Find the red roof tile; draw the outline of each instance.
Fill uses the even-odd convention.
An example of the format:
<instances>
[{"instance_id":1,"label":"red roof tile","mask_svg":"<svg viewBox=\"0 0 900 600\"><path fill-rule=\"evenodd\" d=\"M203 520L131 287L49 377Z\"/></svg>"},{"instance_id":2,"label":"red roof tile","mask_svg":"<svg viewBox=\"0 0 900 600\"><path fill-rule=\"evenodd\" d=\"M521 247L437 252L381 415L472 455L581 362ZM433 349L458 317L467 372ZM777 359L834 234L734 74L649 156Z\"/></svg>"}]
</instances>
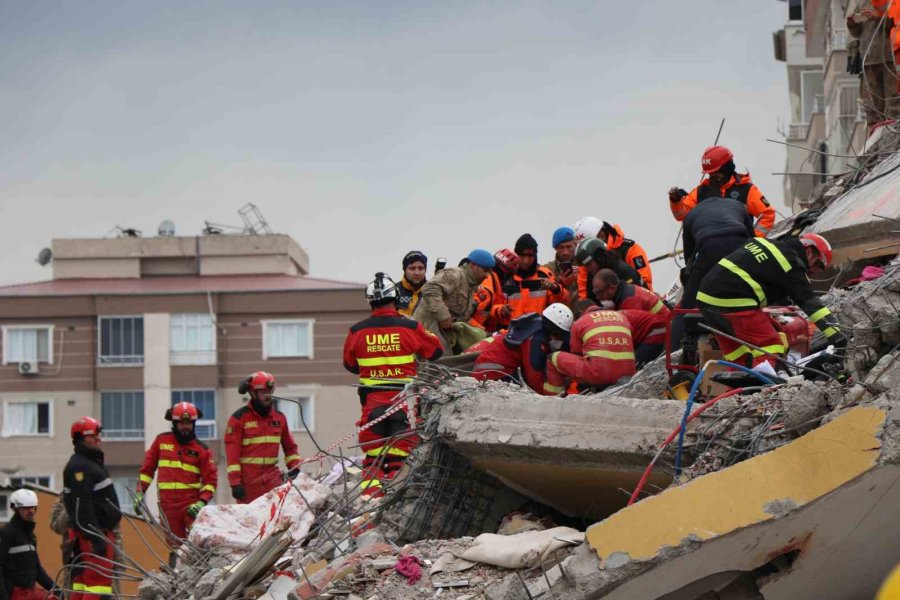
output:
<instances>
[{"instance_id":1,"label":"red roof tile","mask_svg":"<svg viewBox=\"0 0 900 600\"><path fill-rule=\"evenodd\" d=\"M219 292L321 291L364 289L364 284L316 278L306 276L296 277L285 275L263 275L259 276L160 277L136 279L127 278L107 279L64 279L4 286L0 286L0 297L21 296L74 296L97 295L150 295Z\"/></svg>"}]
</instances>

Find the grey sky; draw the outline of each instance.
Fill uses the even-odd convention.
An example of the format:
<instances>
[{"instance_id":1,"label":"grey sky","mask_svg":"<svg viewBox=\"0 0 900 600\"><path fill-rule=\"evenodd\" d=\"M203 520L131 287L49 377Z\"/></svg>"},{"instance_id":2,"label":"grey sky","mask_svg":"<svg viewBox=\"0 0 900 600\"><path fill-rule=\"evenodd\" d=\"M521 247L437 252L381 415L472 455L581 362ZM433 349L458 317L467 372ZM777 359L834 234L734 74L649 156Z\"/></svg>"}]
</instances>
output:
<instances>
[{"instance_id":1,"label":"grey sky","mask_svg":"<svg viewBox=\"0 0 900 600\"><path fill-rule=\"evenodd\" d=\"M786 21L786 4L775 1L719 0L475 3L377 2L0 2L0 110L4 116L0 146L0 215L5 225L0 250L5 258L0 284L50 278L33 260L53 237L100 237L119 224L154 234L161 219L172 218L180 235L198 234L205 220L239 225L236 210L248 200L259 205L274 230L292 235L310 254L312 275L361 282L380 269L399 276L401 255L413 247L455 263L473 247L508 248L526 230L539 239L539 259L552 259L551 231L589 213L619 224L653 256L671 250L677 229L667 207L666 190L674 183L689 189L699 181L699 154L713 141L721 117L727 118L721 142L734 149L739 169L747 168L770 201L782 212L781 178L769 174L784 169L784 148L764 141L776 134L777 117L788 114L784 64L773 60L771 34ZM676 273L673 263L655 269L658 289L666 289Z\"/></svg>"}]
</instances>

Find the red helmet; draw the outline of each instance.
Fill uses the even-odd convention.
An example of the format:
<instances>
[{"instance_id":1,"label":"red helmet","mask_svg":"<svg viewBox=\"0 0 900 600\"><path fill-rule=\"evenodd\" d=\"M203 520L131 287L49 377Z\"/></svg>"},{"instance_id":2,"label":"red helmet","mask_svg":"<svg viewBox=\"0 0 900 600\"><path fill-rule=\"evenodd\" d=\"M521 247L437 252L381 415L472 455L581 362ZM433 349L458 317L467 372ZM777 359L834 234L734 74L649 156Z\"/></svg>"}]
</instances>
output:
<instances>
[{"instance_id":1,"label":"red helmet","mask_svg":"<svg viewBox=\"0 0 900 600\"><path fill-rule=\"evenodd\" d=\"M85 416L78 419L73 423L70 430L71 437L74 441L80 438L80 437L92 435L100 435L102 428L101 423L97 420L89 416Z\"/></svg>"},{"instance_id":2,"label":"red helmet","mask_svg":"<svg viewBox=\"0 0 900 600\"><path fill-rule=\"evenodd\" d=\"M517 254L513 250L507 249L502 249L495 252L494 257L497 266L502 270L508 273L514 272L518 269L519 259Z\"/></svg>"},{"instance_id":3,"label":"red helmet","mask_svg":"<svg viewBox=\"0 0 900 600\"><path fill-rule=\"evenodd\" d=\"M805 233L800 236L800 240L803 246L813 246L817 251L824 268L828 268L832 262L832 250L828 241L820 235L813 233Z\"/></svg>"},{"instance_id":4,"label":"red helmet","mask_svg":"<svg viewBox=\"0 0 900 600\"><path fill-rule=\"evenodd\" d=\"M200 416L200 412L196 406L188 402L179 402L166 412L166 420L175 421L188 421L192 422L197 421Z\"/></svg>"},{"instance_id":5,"label":"red helmet","mask_svg":"<svg viewBox=\"0 0 900 600\"><path fill-rule=\"evenodd\" d=\"M732 160L734 156L731 150L723 146L714 146L706 149L703 154L701 162L702 172L706 174L714 173L723 167L727 163Z\"/></svg>"},{"instance_id":6,"label":"red helmet","mask_svg":"<svg viewBox=\"0 0 900 600\"><path fill-rule=\"evenodd\" d=\"M249 378L247 386L249 390L263 390L271 392L275 387L275 377L269 373L263 371L259 371L252 374Z\"/></svg>"}]
</instances>

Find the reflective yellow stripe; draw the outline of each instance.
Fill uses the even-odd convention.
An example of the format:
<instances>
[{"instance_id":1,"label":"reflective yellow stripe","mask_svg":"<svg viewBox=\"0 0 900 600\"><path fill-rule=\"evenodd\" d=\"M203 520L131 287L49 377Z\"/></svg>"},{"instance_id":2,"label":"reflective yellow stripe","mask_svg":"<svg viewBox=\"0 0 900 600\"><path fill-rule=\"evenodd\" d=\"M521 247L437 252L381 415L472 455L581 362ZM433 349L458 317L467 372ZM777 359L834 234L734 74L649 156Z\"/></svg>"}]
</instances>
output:
<instances>
[{"instance_id":1,"label":"reflective yellow stripe","mask_svg":"<svg viewBox=\"0 0 900 600\"><path fill-rule=\"evenodd\" d=\"M100 595L112 595L112 586L88 586L84 584L80 583L73 583L73 590L88 593Z\"/></svg>"},{"instance_id":2,"label":"reflective yellow stripe","mask_svg":"<svg viewBox=\"0 0 900 600\"><path fill-rule=\"evenodd\" d=\"M241 457L239 461L243 464L256 464L269 465L278 463L278 457Z\"/></svg>"},{"instance_id":3,"label":"reflective yellow stripe","mask_svg":"<svg viewBox=\"0 0 900 600\"><path fill-rule=\"evenodd\" d=\"M383 447L375 449L366 451L366 455L372 457L377 457L386 454L396 456L405 457L409 456L409 452L399 449L391 447Z\"/></svg>"},{"instance_id":4,"label":"reflective yellow stripe","mask_svg":"<svg viewBox=\"0 0 900 600\"><path fill-rule=\"evenodd\" d=\"M272 443L280 443L280 436L259 436L255 437L246 438L242 439L242 444L243 446L259 444Z\"/></svg>"},{"instance_id":5,"label":"reflective yellow stripe","mask_svg":"<svg viewBox=\"0 0 900 600\"><path fill-rule=\"evenodd\" d=\"M375 488L381 488L382 484L380 480L375 479L371 480L364 480L360 482L360 489L365 490L370 487Z\"/></svg>"},{"instance_id":6,"label":"reflective yellow stripe","mask_svg":"<svg viewBox=\"0 0 900 600\"><path fill-rule=\"evenodd\" d=\"M598 350L590 350L584 355L588 357L599 357L614 360L628 360L626 359L634 360L635 356L633 352L617 352L605 350Z\"/></svg>"},{"instance_id":7,"label":"reflective yellow stripe","mask_svg":"<svg viewBox=\"0 0 900 600\"><path fill-rule=\"evenodd\" d=\"M822 307L822 308L813 313L809 318L810 322L814 324L826 316L832 314L828 307Z\"/></svg>"},{"instance_id":8,"label":"reflective yellow stripe","mask_svg":"<svg viewBox=\"0 0 900 600\"><path fill-rule=\"evenodd\" d=\"M410 382L414 379L410 378L384 379L378 379L360 378L359 380L360 384L372 386L387 385L397 384Z\"/></svg>"},{"instance_id":9,"label":"reflective yellow stripe","mask_svg":"<svg viewBox=\"0 0 900 600\"><path fill-rule=\"evenodd\" d=\"M201 489L203 491L208 491L212 493L215 493L216 488L214 485L208 484L203 486Z\"/></svg>"},{"instance_id":10,"label":"reflective yellow stripe","mask_svg":"<svg viewBox=\"0 0 900 600\"><path fill-rule=\"evenodd\" d=\"M300 459L300 455L290 455L285 457L285 463L289 463Z\"/></svg>"},{"instance_id":11,"label":"reflective yellow stripe","mask_svg":"<svg viewBox=\"0 0 900 600\"><path fill-rule=\"evenodd\" d=\"M758 305L756 300L748 298L732 298L724 299L711 296L701 291L697 295L697 300L709 305L728 308L747 307L757 307Z\"/></svg>"},{"instance_id":12,"label":"reflective yellow stripe","mask_svg":"<svg viewBox=\"0 0 900 600\"><path fill-rule=\"evenodd\" d=\"M760 350L752 349L745 345L741 345L733 351L724 355L724 360L733 361L742 356L749 353L755 358L769 354L775 354L780 355L784 353L785 347L780 344L760 347Z\"/></svg>"},{"instance_id":13,"label":"reflective yellow stripe","mask_svg":"<svg viewBox=\"0 0 900 600\"><path fill-rule=\"evenodd\" d=\"M555 386L545 382L543 386L544 391L550 392L554 394L562 393L566 388L559 386Z\"/></svg>"},{"instance_id":14,"label":"reflective yellow stripe","mask_svg":"<svg viewBox=\"0 0 900 600\"><path fill-rule=\"evenodd\" d=\"M742 279L744 282L748 284L756 295L760 306L766 306L766 296L760 285L743 269L725 257L719 261L719 265L721 265Z\"/></svg>"},{"instance_id":15,"label":"reflective yellow stripe","mask_svg":"<svg viewBox=\"0 0 900 600\"><path fill-rule=\"evenodd\" d=\"M652 314L658 313L663 307L663 303L659 300L655 305L649 312Z\"/></svg>"},{"instance_id":16,"label":"reflective yellow stripe","mask_svg":"<svg viewBox=\"0 0 900 600\"><path fill-rule=\"evenodd\" d=\"M607 325L609 326L600 326L589 330L583 335L582 340L586 343L590 337L591 338L602 333L619 333L630 334L632 333L631 329L625 326Z\"/></svg>"},{"instance_id":17,"label":"reflective yellow stripe","mask_svg":"<svg viewBox=\"0 0 900 600\"><path fill-rule=\"evenodd\" d=\"M840 332L840 329L836 327L829 327L822 331L823 335L827 338L829 338Z\"/></svg>"},{"instance_id":18,"label":"reflective yellow stripe","mask_svg":"<svg viewBox=\"0 0 900 600\"><path fill-rule=\"evenodd\" d=\"M201 489L201 483L191 483L187 484L178 482L170 482L168 483L158 483L158 488L161 490L172 490L195 489Z\"/></svg>"},{"instance_id":19,"label":"reflective yellow stripe","mask_svg":"<svg viewBox=\"0 0 900 600\"><path fill-rule=\"evenodd\" d=\"M159 460L158 467L178 468L192 473L199 474L200 472L199 468L195 466L184 463L180 461Z\"/></svg>"},{"instance_id":20,"label":"reflective yellow stripe","mask_svg":"<svg viewBox=\"0 0 900 600\"><path fill-rule=\"evenodd\" d=\"M227 468L227 472L237 472L241 471L241 466L238 464L229 464Z\"/></svg>"},{"instance_id":21,"label":"reflective yellow stripe","mask_svg":"<svg viewBox=\"0 0 900 600\"><path fill-rule=\"evenodd\" d=\"M780 250L772 243L764 238L756 237L754 241L758 242L769 250L786 273L791 270L791 266L789 262Z\"/></svg>"},{"instance_id":22,"label":"reflective yellow stripe","mask_svg":"<svg viewBox=\"0 0 900 600\"><path fill-rule=\"evenodd\" d=\"M551 363L554 367L558 368L557 359L560 353L559 351L552 353L550 359L551 359Z\"/></svg>"},{"instance_id":23,"label":"reflective yellow stripe","mask_svg":"<svg viewBox=\"0 0 900 600\"><path fill-rule=\"evenodd\" d=\"M141 473L139 477L142 482L148 483L148 484L152 482L152 477L145 474Z\"/></svg>"},{"instance_id":24,"label":"reflective yellow stripe","mask_svg":"<svg viewBox=\"0 0 900 600\"><path fill-rule=\"evenodd\" d=\"M415 361L415 354L409 354L410 355L368 358L361 358L357 359L358 365L362 367L388 365L397 365L411 363Z\"/></svg>"},{"instance_id":25,"label":"reflective yellow stripe","mask_svg":"<svg viewBox=\"0 0 900 600\"><path fill-rule=\"evenodd\" d=\"M724 355L723 358L727 361L733 362L737 359L750 352L750 348L745 345L741 345L733 351Z\"/></svg>"}]
</instances>

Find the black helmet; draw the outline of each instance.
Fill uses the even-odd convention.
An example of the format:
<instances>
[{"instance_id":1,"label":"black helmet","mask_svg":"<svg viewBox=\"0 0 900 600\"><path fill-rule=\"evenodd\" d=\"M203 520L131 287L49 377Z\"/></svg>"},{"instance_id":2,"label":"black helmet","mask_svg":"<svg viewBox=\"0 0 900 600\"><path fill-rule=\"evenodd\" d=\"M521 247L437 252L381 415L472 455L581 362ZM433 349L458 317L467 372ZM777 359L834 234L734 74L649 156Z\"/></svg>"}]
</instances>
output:
<instances>
[{"instance_id":1,"label":"black helmet","mask_svg":"<svg viewBox=\"0 0 900 600\"><path fill-rule=\"evenodd\" d=\"M574 261L576 265L583 265L594 259L598 250L607 251L607 245L601 240L597 238L585 238L580 241L576 247Z\"/></svg>"}]
</instances>

